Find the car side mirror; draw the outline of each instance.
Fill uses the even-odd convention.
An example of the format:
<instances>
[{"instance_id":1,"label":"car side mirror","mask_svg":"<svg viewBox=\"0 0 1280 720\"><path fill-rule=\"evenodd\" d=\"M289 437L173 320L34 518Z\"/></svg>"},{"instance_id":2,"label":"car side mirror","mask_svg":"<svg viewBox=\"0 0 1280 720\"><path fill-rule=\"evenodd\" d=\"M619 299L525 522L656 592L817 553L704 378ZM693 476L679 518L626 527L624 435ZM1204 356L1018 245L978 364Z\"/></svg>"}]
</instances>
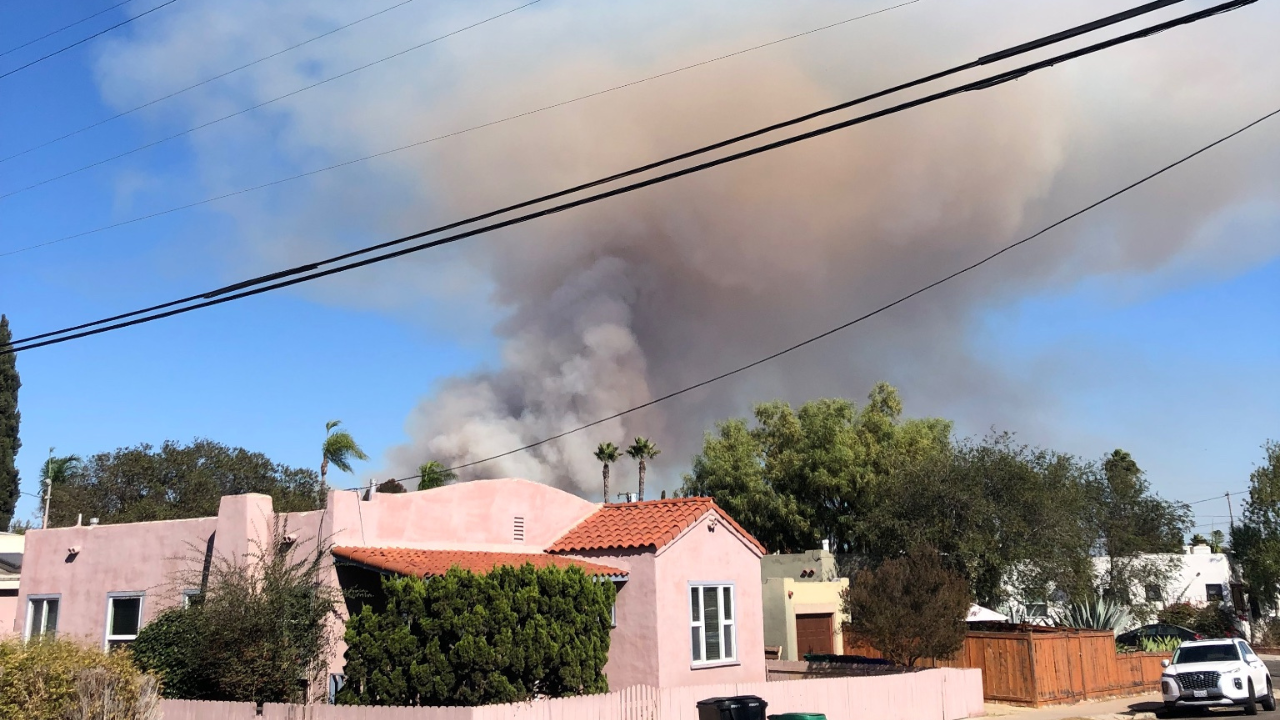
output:
<instances>
[{"instance_id":1,"label":"car side mirror","mask_svg":"<svg viewBox=\"0 0 1280 720\"><path fill-rule=\"evenodd\" d=\"M1162 659L1161 662L1161 667L1164 668L1168 668L1171 664L1169 659Z\"/></svg>"},{"instance_id":2,"label":"car side mirror","mask_svg":"<svg viewBox=\"0 0 1280 720\"><path fill-rule=\"evenodd\" d=\"M1246 655L1246 661L1251 663L1260 661L1257 655L1251 653Z\"/></svg>"}]
</instances>

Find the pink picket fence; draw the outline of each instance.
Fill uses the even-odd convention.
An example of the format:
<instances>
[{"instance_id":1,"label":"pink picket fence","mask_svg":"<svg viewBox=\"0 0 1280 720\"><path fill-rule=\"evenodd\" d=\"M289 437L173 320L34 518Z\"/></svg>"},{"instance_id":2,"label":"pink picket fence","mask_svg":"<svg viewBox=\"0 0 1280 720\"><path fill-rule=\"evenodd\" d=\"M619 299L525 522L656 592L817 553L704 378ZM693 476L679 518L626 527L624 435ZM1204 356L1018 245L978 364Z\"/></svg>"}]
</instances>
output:
<instances>
[{"instance_id":1,"label":"pink picket fence","mask_svg":"<svg viewBox=\"0 0 1280 720\"><path fill-rule=\"evenodd\" d=\"M662 688L637 686L601 695L477 707L367 707L266 704L258 717L253 704L188 701L163 701L164 720L239 720L260 717L264 720L697 720L696 703L704 698L739 695L757 695L769 703L768 712L822 712L831 720L921 720L958 720L983 714L982 672L973 669L940 668L911 673L865 677L840 677L771 682Z\"/></svg>"}]
</instances>

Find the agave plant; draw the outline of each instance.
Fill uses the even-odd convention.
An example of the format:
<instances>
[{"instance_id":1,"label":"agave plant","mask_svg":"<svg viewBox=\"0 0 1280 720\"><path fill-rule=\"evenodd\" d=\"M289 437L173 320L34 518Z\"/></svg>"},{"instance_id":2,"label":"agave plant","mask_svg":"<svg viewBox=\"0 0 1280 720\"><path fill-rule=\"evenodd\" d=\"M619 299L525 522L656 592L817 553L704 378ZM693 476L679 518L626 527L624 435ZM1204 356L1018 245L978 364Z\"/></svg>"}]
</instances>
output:
<instances>
[{"instance_id":1,"label":"agave plant","mask_svg":"<svg viewBox=\"0 0 1280 720\"><path fill-rule=\"evenodd\" d=\"M1053 614L1055 625L1084 629L1118 630L1126 626L1130 619L1130 610L1123 605L1110 599L1098 597L1089 600L1068 605L1063 612Z\"/></svg>"},{"instance_id":2,"label":"agave plant","mask_svg":"<svg viewBox=\"0 0 1280 720\"><path fill-rule=\"evenodd\" d=\"M1169 636L1171 637L1143 637L1139 639L1139 648L1142 652L1159 653L1167 653L1172 652L1178 648L1182 642L1180 638Z\"/></svg>"}]
</instances>

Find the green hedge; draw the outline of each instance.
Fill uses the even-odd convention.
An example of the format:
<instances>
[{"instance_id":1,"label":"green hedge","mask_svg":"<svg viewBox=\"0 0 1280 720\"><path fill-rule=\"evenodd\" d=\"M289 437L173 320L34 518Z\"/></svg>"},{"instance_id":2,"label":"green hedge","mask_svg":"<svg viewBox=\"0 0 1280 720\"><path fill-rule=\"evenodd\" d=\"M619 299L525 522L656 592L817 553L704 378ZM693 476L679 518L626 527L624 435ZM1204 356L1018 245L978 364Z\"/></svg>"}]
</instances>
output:
<instances>
[{"instance_id":1,"label":"green hedge","mask_svg":"<svg viewBox=\"0 0 1280 720\"><path fill-rule=\"evenodd\" d=\"M336 698L340 704L379 705L476 705L522 701L536 697L557 697L606 692L609 686L602 670L608 658L612 605L616 594L611 582L594 580L575 567L536 569L530 563L521 568L501 567L483 576L454 568L437 579L387 578L381 583L387 604L381 613L368 604L347 622L346 684Z\"/></svg>"}]
</instances>

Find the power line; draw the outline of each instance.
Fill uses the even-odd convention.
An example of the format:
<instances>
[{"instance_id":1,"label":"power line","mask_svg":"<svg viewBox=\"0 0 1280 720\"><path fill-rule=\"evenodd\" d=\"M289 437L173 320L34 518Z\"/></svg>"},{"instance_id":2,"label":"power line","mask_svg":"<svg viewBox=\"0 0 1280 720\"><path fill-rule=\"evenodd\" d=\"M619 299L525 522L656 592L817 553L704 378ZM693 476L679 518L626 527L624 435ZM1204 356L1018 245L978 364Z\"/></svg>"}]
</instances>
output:
<instances>
[{"instance_id":1,"label":"power line","mask_svg":"<svg viewBox=\"0 0 1280 720\"><path fill-rule=\"evenodd\" d=\"M1219 500L1224 500L1227 496L1228 493L1223 493L1223 494L1187 503L1187 505L1196 505ZM1228 492L1243 495L1250 492L1247 490L1233 491Z\"/></svg>"},{"instance_id":2,"label":"power line","mask_svg":"<svg viewBox=\"0 0 1280 720\"><path fill-rule=\"evenodd\" d=\"M92 40L111 31L135 21L173 3L178 0L166 0L163 3L106 28L100 31L33 60L25 64L0 74L0 80L5 78Z\"/></svg>"},{"instance_id":3,"label":"power line","mask_svg":"<svg viewBox=\"0 0 1280 720\"><path fill-rule=\"evenodd\" d=\"M358 24L408 4L415 0L402 0L396 4L342 25L320 34L252 61L204 79L183 88L75 130L37 145L32 146L19 152L0 158L0 164L59 142L101 125L126 116L209 83L228 76Z\"/></svg>"},{"instance_id":4,"label":"power line","mask_svg":"<svg viewBox=\"0 0 1280 720\"><path fill-rule=\"evenodd\" d=\"M0 52L1 57L57 34L112 10L134 1L135 0L123 0L93 14L71 23L51 31L41 36L32 39L21 44Z\"/></svg>"},{"instance_id":5,"label":"power line","mask_svg":"<svg viewBox=\"0 0 1280 720\"><path fill-rule=\"evenodd\" d=\"M133 148L129 150L14 190L0 194L0 200L7 198L128 156L138 152L209 127L337 80L422 48L439 41L493 21L542 1L540 0L529 0L523 4L411 47L275 97L162 138ZM167 0L171 3L177 0Z\"/></svg>"},{"instance_id":6,"label":"power line","mask_svg":"<svg viewBox=\"0 0 1280 720\"><path fill-rule=\"evenodd\" d=\"M866 115L608 191L395 252L321 271L321 267L491 218L625 178L875 99L955 72L1057 42L1089 31L1101 24L1152 6L1168 4L1171 0L1164 0L980 58L976 61L792 119L623 172L458 221L315 262L244 281L203 293L75 326L14 340L11 349L0 354L48 345L154 320L314 279L517 224L731 162L965 92L986 89L1067 60L1073 59L1249 4L1256 0L1237 0L1108 40L1097 44ZM167 312L125 322L117 322L163 310ZM168 309L199 300L207 301L175 310ZM250 292L245 289L272 282L276 283ZM37 343L33 342L60 335L64 337ZM292 276L314 273L300 278Z\"/></svg>"},{"instance_id":7,"label":"power line","mask_svg":"<svg viewBox=\"0 0 1280 720\"><path fill-rule=\"evenodd\" d=\"M519 113L375 153L195 201L27 246L0 253L0 257L22 253L177 212L355 164L400 152L561 107L744 54L913 4L922 0L910 1L846 19L667 71Z\"/></svg>"}]
</instances>

